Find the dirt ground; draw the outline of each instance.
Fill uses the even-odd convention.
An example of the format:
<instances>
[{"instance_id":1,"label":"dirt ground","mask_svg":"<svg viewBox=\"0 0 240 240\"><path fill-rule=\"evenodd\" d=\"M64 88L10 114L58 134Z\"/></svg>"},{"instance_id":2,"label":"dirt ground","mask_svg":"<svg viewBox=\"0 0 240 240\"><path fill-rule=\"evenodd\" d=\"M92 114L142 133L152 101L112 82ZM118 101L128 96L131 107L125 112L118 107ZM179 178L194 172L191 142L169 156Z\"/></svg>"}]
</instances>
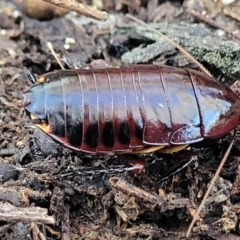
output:
<instances>
[{"instance_id":1,"label":"dirt ground","mask_svg":"<svg viewBox=\"0 0 240 240\"><path fill-rule=\"evenodd\" d=\"M198 69L195 64L168 42L126 16L128 13L142 20L167 35L186 49L198 60L220 81L230 86L240 78L240 0L228 5L223 5L221 1L194 0L176 1L137 0L131 1L114 1L110 0L82 1L109 13L109 18L105 21L99 21L62 10L46 9L39 3L32 7L31 1L18 0L12 1L0 0L0 187L0 239L100 239L184 239L194 214L232 138L232 133L219 140L198 144L185 151L170 155L146 154L131 161L145 166L143 170L131 170L132 166L124 156L100 157L74 153L53 141L34 126L26 115L23 106L23 92L31 84L26 75L26 68L36 76L60 68L47 46L50 41L55 51L69 67L102 67L155 62L161 64ZM192 231L190 239L240 239L240 229L239 225L240 209L239 199L240 193L240 170L238 166L240 150L240 142L237 138L230 155ZM234 84L233 89L238 92L238 85Z\"/></svg>"}]
</instances>

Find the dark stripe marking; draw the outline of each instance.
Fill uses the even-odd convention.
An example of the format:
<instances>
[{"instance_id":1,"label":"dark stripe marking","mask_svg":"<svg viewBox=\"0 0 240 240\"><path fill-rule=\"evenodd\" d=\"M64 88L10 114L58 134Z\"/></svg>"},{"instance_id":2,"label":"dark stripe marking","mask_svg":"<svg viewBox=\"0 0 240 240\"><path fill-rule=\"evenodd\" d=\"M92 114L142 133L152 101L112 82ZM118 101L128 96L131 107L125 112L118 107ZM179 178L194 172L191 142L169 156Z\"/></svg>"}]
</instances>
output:
<instances>
[{"instance_id":1,"label":"dark stripe marking","mask_svg":"<svg viewBox=\"0 0 240 240\"><path fill-rule=\"evenodd\" d=\"M130 144L130 133L129 126L127 121L123 121L125 122L120 123L119 134L118 139L120 143L125 144Z\"/></svg>"},{"instance_id":2,"label":"dark stripe marking","mask_svg":"<svg viewBox=\"0 0 240 240\"><path fill-rule=\"evenodd\" d=\"M53 134L57 136L62 138L65 137L65 124L63 112L62 113L58 112L49 111L48 115L49 121L51 127L52 133Z\"/></svg>"},{"instance_id":3,"label":"dark stripe marking","mask_svg":"<svg viewBox=\"0 0 240 240\"><path fill-rule=\"evenodd\" d=\"M96 148L98 145L98 123L94 123L90 124L86 132L85 137L85 141L88 146L92 148Z\"/></svg>"},{"instance_id":4,"label":"dark stripe marking","mask_svg":"<svg viewBox=\"0 0 240 240\"><path fill-rule=\"evenodd\" d=\"M70 144L71 145L75 147L80 147L82 143L83 127L83 123L81 122L73 122L73 120L69 114L66 115L68 116L66 116L68 120L66 125L67 135L68 140Z\"/></svg>"},{"instance_id":5,"label":"dark stripe marking","mask_svg":"<svg viewBox=\"0 0 240 240\"><path fill-rule=\"evenodd\" d=\"M114 145L114 127L113 122L106 122L103 129L102 134L102 140L103 144L107 147L113 147Z\"/></svg>"}]
</instances>

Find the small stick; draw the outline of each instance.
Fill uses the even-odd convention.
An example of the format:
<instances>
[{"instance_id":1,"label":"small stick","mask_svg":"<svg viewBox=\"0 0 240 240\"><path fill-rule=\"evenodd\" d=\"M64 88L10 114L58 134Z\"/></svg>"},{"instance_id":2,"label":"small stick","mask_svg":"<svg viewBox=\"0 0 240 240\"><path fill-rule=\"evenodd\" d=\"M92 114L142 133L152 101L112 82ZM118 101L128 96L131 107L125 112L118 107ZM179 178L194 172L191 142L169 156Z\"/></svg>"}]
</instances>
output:
<instances>
[{"instance_id":1,"label":"small stick","mask_svg":"<svg viewBox=\"0 0 240 240\"><path fill-rule=\"evenodd\" d=\"M204 206L205 203L216 181L219 176L220 172L222 169L228 157L233 145L235 139L235 135L233 139L231 142L231 143L228 148L224 155L214 176L213 177L207 190L202 201L193 217L192 221L187 231L186 236L187 237L189 237L192 229L195 223L198 218L201 211Z\"/></svg>"},{"instance_id":2,"label":"small stick","mask_svg":"<svg viewBox=\"0 0 240 240\"><path fill-rule=\"evenodd\" d=\"M93 18L99 20L106 20L108 19L108 15L106 12L97 10L91 7L86 6L74 0L42 0L49 3L50 3L59 7L61 7L71 11L74 11L85 16Z\"/></svg>"},{"instance_id":3,"label":"small stick","mask_svg":"<svg viewBox=\"0 0 240 240\"><path fill-rule=\"evenodd\" d=\"M62 226L62 239L65 240L70 240L71 238L70 221L69 217L70 207L68 204L65 204L64 207L64 213L61 226Z\"/></svg>"},{"instance_id":4,"label":"small stick","mask_svg":"<svg viewBox=\"0 0 240 240\"><path fill-rule=\"evenodd\" d=\"M193 15L195 17L206 23L211 26L222 30L224 31L233 37L238 39L239 41L240 39L240 38L236 33L236 35L234 34L228 29L224 26L223 26L220 24L219 24L215 21L209 18L208 18L200 13L192 9L188 12Z\"/></svg>"},{"instance_id":5,"label":"small stick","mask_svg":"<svg viewBox=\"0 0 240 240\"><path fill-rule=\"evenodd\" d=\"M191 60L193 62L204 72L211 77L212 76L208 70L193 57L189 52L184 49L178 44L176 43L168 37L159 31L152 27L140 20L136 18L129 14L126 14L127 17L133 20L138 23L147 28L151 31L155 33L164 38L164 39L172 44Z\"/></svg>"},{"instance_id":6,"label":"small stick","mask_svg":"<svg viewBox=\"0 0 240 240\"><path fill-rule=\"evenodd\" d=\"M65 70L64 66L63 66L61 61L54 50L52 45L51 42L47 42L47 46L53 55L57 62L63 71L64 70Z\"/></svg>"},{"instance_id":7,"label":"small stick","mask_svg":"<svg viewBox=\"0 0 240 240\"><path fill-rule=\"evenodd\" d=\"M46 230L50 233L52 237L55 237L55 239L60 239L61 237L61 233L56 230L54 230L50 227L46 225L45 226Z\"/></svg>"},{"instance_id":8,"label":"small stick","mask_svg":"<svg viewBox=\"0 0 240 240\"><path fill-rule=\"evenodd\" d=\"M35 222L32 222L31 225L31 227L33 235L33 239L36 240L34 239L39 240L39 239L42 240L46 240L46 238L43 233L39 230L39 228Z\"/></svg>"},{"instance_id":9,"label":"small stick","mask_svg":"<svg viewBox=\"0 0 240 240\"><path fill-rule=\"evenodd\" d=\"M0 97L0 103L1 103L7 106L7 107L11 107L12 108L17 109L17 105L14 103L10 102L4 97Z\"/></svg>"},{"instance_id":10,"label":"small stick","mask_svg":"<svg viewBox=\"0 0 240 240\"><path fill-rule=\"evenodd\" d=\"M0 156L8 156L16 154L19 150L17 149L19 148L10 147L12 148L2 149L0 151Z\"/></svg>"},{"instance_id":11,"label":"small stick","mask_svg":"<svg viewBox=\"0 0 240 240\"><path fill-rule=\"evenodd\" d=\"M8 222L19 221L38 222L41 222L47 224L55 224L55 220L53 216L48 216L48 210L44 208L36 207L28 207L24 208L20 207L16 207L10 204L4 203L0 203L0 221L4 221Z\"/></svg>"},{"instance_id":12,"label":"small stick","mask_svg":"<svg viewBox=\"0 0 240 240\"><path fill-rule=\"evenodd\" d=\"M137 199L139 199L146 203L149 203L153 205L153 209L156 205L161 206L162 206L165 201L164 199L159 196L155 196L133 185L122 179L115 177L113 177L109 179L110 186L130 196L134 196Z\"/></svg>"}]
</instances>

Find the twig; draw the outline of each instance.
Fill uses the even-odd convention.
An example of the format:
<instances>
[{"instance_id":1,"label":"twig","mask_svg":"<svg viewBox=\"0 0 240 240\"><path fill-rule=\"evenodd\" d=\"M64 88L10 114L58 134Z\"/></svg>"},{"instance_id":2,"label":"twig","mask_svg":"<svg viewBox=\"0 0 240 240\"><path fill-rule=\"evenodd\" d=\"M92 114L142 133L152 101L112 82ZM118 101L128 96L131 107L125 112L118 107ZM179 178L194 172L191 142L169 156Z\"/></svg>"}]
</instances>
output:
<instances>
[{"instance_id":1,"label":"twig","mask_svg":"<svg viewBox=\"0 0 240 240\"><path fill-rule=\"evenodd\" d=\"M52 45L51 42L47 42L47 46L51 52L54 57L61 68L63 70L65 70L64 66L63 66L61 61L54 50Z\"/></svg>"},{"instance_id":2,"label":"twig","mask_svg":"<svg viewBox=\"0 0 240 240\"><path fill-rule=\"evenodd\" d=\"M38 239L42 240L46 240L46 238L42 232L41 232L36 224L37 223L32 222L31 225L32 232L33 238L35 240L35 239L38 240Z\"/></svg>"},{"instance_id":3,"label":"twig","mask_svg":"<svg viewBox=\"0 0 240 240\"><path fill-rule=\"evenodd\" d=\"M233 37L238 39L239 40L240 40L240 36L236 34L234 34L228 29L224 26L223 26L215 21L209 18L208 18L200 13L192 9L193 10L189 10L190 15L191 14L202 21L213 27L220 29L224 31Z\"/></svg>"},{"instance_id":4,"label":"twig","mask_svg":"<svg viewBox=\"0 0 240 240\"><path fill-rule=\"evenodd\" d=\"M68 204L65 204L64 207L64 213L62 223L62 240L69 240L71 239L70 234L71 236L70 229L70 221L69 217L70 207Z\"/></svg>"},{"instance_id":5,"label":"twig","mask_svg":"<svg viewBox=\"0 0 240 240\"><path fill-rule=\"evenodd\" d=\"M156 206L162 206L165 201L164 199L159 196L155 196L133 185L122 179L115 177L113 177L109 179L110 186L130 196L134 196L135 198L140 200L143 202L152 204L153 209Z\"/></svg>"},{"instance_id":6,"label":"twig","mask_svg":"<svg viewBox=\"0 0 240 240\"><path fill-rule=\"evenodd\" d=\"M25 207L27 208L16 207L10 204L2 203L0 203L0 221L12 222L13 221L19 221L38 222L42 222L48 224L52 224L56 223L54 217L50 216L47 215L48 210L43 208L37 207Z\"/></svg>"},{"instance_id":7,"label":"twig","mask_svg":"<svg viewBox=\"0 0 240 240\"><path fill-rule=\"evenodd\" d=\"M208 70L193 57L189 52L184 49L178 44L176 43L168 37L159 31L149 25L138 19L129 14L126 14L127 17L133 20L138 23L147 28L151 31L155 33L164 38L164 39L172 44L191 60L193 62L204 72L210 76L212 76Z\"/></svg>"},{"instance_id":8,"label":"twig","mask_svg":"<svg viewBox=\"0 0 240 240\"><path fill-rule=\"evenodd\" d=\"M0 230L1 236L5 235L8 230L14 225L16 224L16 221L14 221L8 224L6 224L0 227Z\"/></svg>"},{"instance_id":9,"label":"twig","mask_svg":"<svg viewBox=\"0 0 240 240\"><path fill-rule=\"evenodd\" d=\"M17 149L19 148L11 147L10 148L4 149L0 149L0 156L8 156L16 154L19 150Z\"/></svg>"},{"instance_id":10,"label":"twig","mask_svg":"<svg viewBox=\"0 0 240 240\"><path fill-rule=\"evenodd\" d=\"M72 11L74 11L80 14L99 20L105 20L108 18L108 14L106 12L97 10L91 7L86 6L74 0L42 0L44 1L69 10Z\"/></svg>"},{"instance_id":11,"label":"twig","mask_svg":"<svg viewBox=\"0 0 240 240\"><path fill-rule=\"evenodd\" d=\"M45 226L46 230L50 233L52 237L55 237L55 239L60 239L61 237L61 233L56 230L54 230L50 227L46 225Z\"/></svg>"},{"instance_id":12,"label":"twig","mask_svg":"<svg viewBox=\"0 0 240 240\"><path fill-rule=\"evenodd\" d=\"M17 109L17 105L14 103L12 103L6 100L6 98L2 97L0 97L0 102L8 107L12 108Z\"/></svg>"},{"instance_id":13,"label":"twig","mask_svg":"<svg viewBox=\"0 0 240 240\"><path fill-rule=\"evenodd\" d=\"M210 183L210 184L202 200L202 201L193 217L192 221L187 231L186 236L187 237L189 237L192 229L195 223L198 218L201 211L204 206L205 203L219 175L228 157L234 142L235 138L235 135L234 137L226 152L223 157L221 163L220 163L218 168Z\"/></svg>"}]
</instances>

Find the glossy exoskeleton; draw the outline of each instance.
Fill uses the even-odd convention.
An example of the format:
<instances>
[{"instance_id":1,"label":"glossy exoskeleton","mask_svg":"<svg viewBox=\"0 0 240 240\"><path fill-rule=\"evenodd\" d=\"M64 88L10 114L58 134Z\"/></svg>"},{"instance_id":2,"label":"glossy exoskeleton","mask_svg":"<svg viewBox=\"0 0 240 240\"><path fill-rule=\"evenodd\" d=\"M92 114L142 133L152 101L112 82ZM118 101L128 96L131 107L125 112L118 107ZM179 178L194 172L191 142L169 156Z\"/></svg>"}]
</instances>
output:
<instances>
[{"instance_id":1,"label":"glossy exoskeleton","mask_svg":"<svg viewBox=\"0 0 240 240\"><path fill-rule=\"evenodd\" d=\"M205 74L197 71L164 66L150 65L136 65L129 67L98 69L87 69L59 70L42 75L34 85L24 92L24 104L26 111L35 124L54 139L73 150L96 154L112 154L132 152L143 152L147 149L156 150L155 146L163 149L180 145L185 145L208 139L221 137L237 126L240 118L240 101L233 91Z\"/></svg>"}]
</instances>

